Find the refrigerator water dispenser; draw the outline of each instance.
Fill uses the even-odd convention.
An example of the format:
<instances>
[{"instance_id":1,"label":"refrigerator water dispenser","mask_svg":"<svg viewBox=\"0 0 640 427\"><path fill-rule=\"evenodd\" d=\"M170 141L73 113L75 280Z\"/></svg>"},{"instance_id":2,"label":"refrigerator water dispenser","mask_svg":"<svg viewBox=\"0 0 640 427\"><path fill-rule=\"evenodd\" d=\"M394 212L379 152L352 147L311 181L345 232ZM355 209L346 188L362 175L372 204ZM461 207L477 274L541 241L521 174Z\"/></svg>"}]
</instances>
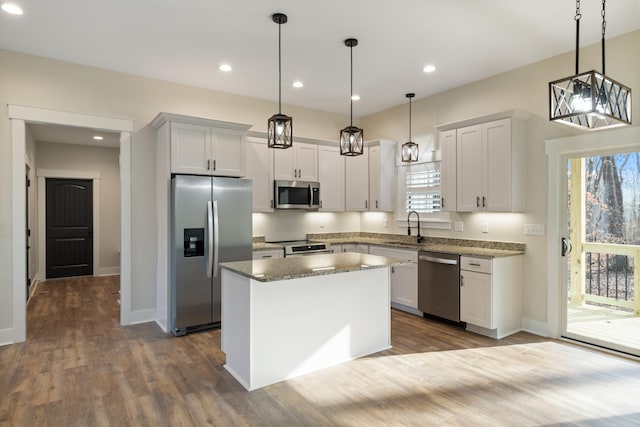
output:
<instances>
[{"instance_id":1,"label":"refrigerator water dispenser","mask_svg":"<svg viewBox=\"0 0 640 427\"><path fill-rule=\"evenodd\" d=\"M188 228L184 230L184 257L189 257L204 256L204 228Z\"/></svg>"}]
</instances>

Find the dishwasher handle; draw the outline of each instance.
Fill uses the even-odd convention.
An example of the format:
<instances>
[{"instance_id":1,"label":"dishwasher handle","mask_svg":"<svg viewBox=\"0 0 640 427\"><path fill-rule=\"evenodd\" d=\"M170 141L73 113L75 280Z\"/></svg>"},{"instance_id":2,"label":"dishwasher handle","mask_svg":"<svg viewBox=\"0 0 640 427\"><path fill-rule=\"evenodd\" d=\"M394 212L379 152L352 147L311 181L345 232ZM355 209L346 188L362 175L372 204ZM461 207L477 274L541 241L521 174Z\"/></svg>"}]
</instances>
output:
<instances>
[{"instance_id":1,"label":"dishwasher handle","mask_svg":"<svg viewBox=\"0 0 640 427\"><path fill-rule=\"evenodd\" d=\"M459 260L453 259L438 258L425 255L419 255L419 260L424 261L435 263L451 265L457 265Z\"/></svg>"}]
</instances>

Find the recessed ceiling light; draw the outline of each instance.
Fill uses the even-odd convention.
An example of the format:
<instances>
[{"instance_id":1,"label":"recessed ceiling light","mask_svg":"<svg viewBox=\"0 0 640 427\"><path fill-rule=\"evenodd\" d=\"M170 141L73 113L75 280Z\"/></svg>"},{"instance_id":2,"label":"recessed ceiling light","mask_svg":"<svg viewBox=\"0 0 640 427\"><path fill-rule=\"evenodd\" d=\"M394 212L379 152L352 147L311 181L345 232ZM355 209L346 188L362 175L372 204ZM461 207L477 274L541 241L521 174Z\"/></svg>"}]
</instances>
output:
<instances>
[{"instance_id":1,"label":"recessed ceiling light","mask_svg":"<svg viewBox=\"0 0 640 427\"><path fill-rule=\"evenodd\" d=\"M224 72L228 72L232 71L232 68L230 64L228 64L224 63L219 66L219 70Z\"/></svg>"},{"instance_id":2,"label":"recessed ceiling light","mask_svg":"<svg viewBox=\"0 0 640 427\"><path fill-rule=\"evenodd\" d=\"M351 98L352 101L358 101L360 100L360 96L356 94L353 94Z\"/></svg>"},{"instance_id":3,"label":"recessed ceiling light","mask_svg":"<svg viewBox=\"0 0 640 427\"><path fill-rule=\"evenodd\" d=\"M299 81L294 81L292 85L295 88L302 88L304 86L303 82Z\"/></svg>"},{"instance_id":4,"label":"recessed ceiling light","mask_svg":"<svg viewBox=\"0 0 640 427\"><path fill-rule=\"evenodd\" d=\"M1 7L3 11L13 15L22 15L23 11L18 5L10 3L3 3Z\"/></svg>"},{"instance_id":5,"label":"recessed ceiling light","mask_svg":"<svg viewBox=\"0 0 640 427\"><path fill-rule=\"evenodd\" d=\"M430 64L428 65L427 65L423 68L423 72L427 73L431 73L435 71L436 69L436 67L434 65Z\"/></svg>"},{"instance_id":6,"label":"recessed ceiling light","mask_svg":"<svg viewBox=\"0 0 640 427\"><path fill-rule=\"evenodd\" d=\"M103 137L98 135L94 136L93 137L94 140L99 140L97 141L103 140Z\"/></svg>"}]
</instances>

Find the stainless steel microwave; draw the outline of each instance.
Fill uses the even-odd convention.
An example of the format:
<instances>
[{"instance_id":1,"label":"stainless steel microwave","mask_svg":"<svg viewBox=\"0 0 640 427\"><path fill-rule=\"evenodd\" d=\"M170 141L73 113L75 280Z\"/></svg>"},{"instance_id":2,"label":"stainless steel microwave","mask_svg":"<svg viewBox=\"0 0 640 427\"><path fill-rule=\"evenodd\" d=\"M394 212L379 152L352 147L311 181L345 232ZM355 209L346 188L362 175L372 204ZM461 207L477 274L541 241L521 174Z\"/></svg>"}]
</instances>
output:
<instances>
[{"instance_id":1,"label":"stainless steel microwave","mask_svg":"<svg viewBox=\"0 0 640 427\"><path fill-rule=\"evenodd\" d=\"M294 181L274 180L274 197L276 209L299 209L314 210L320 208L320 182L298 181Z\"/></svg>"}]
</instances>

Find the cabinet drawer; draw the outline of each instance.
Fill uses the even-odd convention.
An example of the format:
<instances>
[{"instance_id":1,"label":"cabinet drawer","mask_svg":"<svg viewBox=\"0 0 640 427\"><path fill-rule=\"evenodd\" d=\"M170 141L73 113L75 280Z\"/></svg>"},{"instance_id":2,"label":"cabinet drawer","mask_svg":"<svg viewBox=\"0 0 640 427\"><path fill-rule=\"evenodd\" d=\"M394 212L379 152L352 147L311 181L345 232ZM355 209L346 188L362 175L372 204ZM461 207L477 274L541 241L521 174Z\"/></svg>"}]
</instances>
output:
<instances>
[{"instance_id":1,"label":"cabinet drawer","mask_svg":"<svg viewBox=\"0 0 640 427\"><path fill-rule=\"evenodd\" d=\"M492 261L491 259L462 256L461 259L461 270L472 271L491 274L492 272Z\"/></svg>"}]
</instances>

